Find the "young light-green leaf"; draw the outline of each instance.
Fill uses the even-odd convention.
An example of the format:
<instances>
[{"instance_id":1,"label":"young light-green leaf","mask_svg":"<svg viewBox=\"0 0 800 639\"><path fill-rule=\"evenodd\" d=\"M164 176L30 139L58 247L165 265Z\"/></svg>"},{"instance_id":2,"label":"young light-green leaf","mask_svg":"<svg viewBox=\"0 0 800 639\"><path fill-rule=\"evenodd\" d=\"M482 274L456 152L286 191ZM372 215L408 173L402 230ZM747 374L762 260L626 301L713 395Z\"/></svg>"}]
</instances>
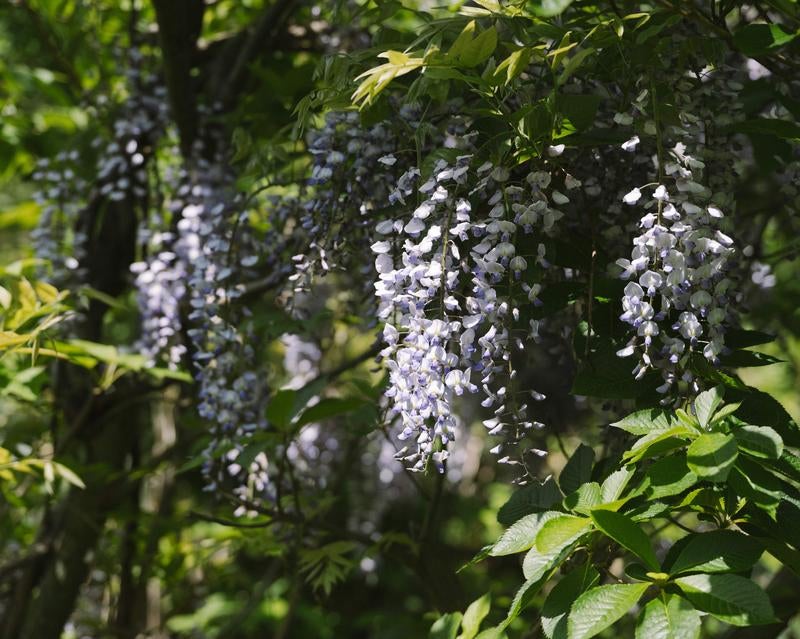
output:
<instances>
[{"instance_id":1,"label":"young light-green leaf","mask_svg":"<svg viewBox=\"0 0 800 639\"><path fill-rule=\"evenodd\" d=\"M461 624L461 633L457 639L474 639L478 634L481 622L488 615L491 605L491 597L488 592L481 597L470 604L464 614Z\"/></svg>"},{"instance_id":2,"label":"young light-green leaf","mask_svg":"<svg viewBox=\"0 0 800 639\"><path fill-rule=\"evenodd\" d=\"M687 451L687 465L699 478L709 480L713 482L724 482L733 467L738 455L738 450L735 438L733 436L720 433L707 433L697 438L689 447Z\"/></svg>"},{"instance_id":3,"label":"young light-green leaf","mask_svg":"<svg viewBox=\"0 0 800 639\"><path fill-rule=\"evenodd\" d=\"M548 553L563 546L569 541L579 536L589 529L591 521L588 517L578 517L570 515L560 515L545 522L537 532L535 545L537 550L541 553Z\"/></svg>"},{"instance_id":4,"label":"young light-green leaf","mask_svg":"<svg viewBox=\"0 0 800 639\"><path fill-rule=\"evenodd\" d=\"M588 639L595 636L618 621L641 597L651 584L621 584L607 585L595 587L587 591L577 599L573 605L568 618L568 639Z\"/></svg>"},{"instance_id":5,"label":"young light-green leaf","mask_svg":"<svg viewBox=\"0 0 800 639\"><path fill-rule=\"evenodd\" d=\"M694 405L696 415L701 427L706 428L710 422L711 418L721 403L723 396L723 390L720 385L699 394L695 400Z\"/></svg>"},{"instance_id":6,"label":"young light-green leaf","mask_svg":"<svg viewBox=\"0 0 800 639\"><path fill-rule=\"evenodd\" d=\"M648 537L637 524L621 513L601 509L597 509L591 512L591 517L596 527L609 537L644 561L649 568L654 571L660 571L660 566Z\"/></svg>"},{"instance_id":7,"label":"young light-green leaf","mask_svg":"<svg viewBox=\"0 0 800 639\"><path fill-rule=\"evenodd\" d=\"M428 637L430 639L455 639L462 619L462 613L458 612L447 613L435 621L430 630Z\"/></svg>"},{"instance_id":8,"label":"young light-green leaf","mask_svg":"<svg viewBox=\"0 0 800 639\"><path fill-rule=\"evenodd\" d=\"M502 556L522 552L532 547L535 543L539 531L546 522L562 516L559 512L549 511L542 513L534 513L523 517L506 530L490 551L490 556Z\"/></svg>"}]
</instances>

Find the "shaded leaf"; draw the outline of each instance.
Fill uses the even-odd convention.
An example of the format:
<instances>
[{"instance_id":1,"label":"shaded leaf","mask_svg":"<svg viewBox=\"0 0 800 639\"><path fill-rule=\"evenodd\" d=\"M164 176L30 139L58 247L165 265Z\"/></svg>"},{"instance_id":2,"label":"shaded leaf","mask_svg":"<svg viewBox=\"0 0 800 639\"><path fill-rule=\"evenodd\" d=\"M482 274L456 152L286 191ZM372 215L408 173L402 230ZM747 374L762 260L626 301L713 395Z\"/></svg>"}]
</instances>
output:
<instances>
[{"instance_id":1,"label":"shaded leaf","mask_svg":"<svg viewBox=\"0 0 800 639\"><path fill-rule=\"evenodd\" d=\"M550 639L567 639L567 616L572 605L582 593L596 584L599 579L599 574L590 564L587 563L567 574L555 585L545 600L541 610L541 622L544 633Z\"/></svg>"},{"instance_id":2,"label":"shaded leaf","mask_svg":"<svg viewBox=\"0 0 800 639\"><path fill-rule=\"evenodd\" d=\"M731 574L699 574L679 578L674 581L684 593L689 601L699 610L706 612L730 624L740 626L767 624L776 620L769 599L762 589L750 580L740 576Z\"/></svg>"},{"instance_id":3,"label":"shaded leaf","mask_svg":"<svg viewBox=\"0 0 800 639\"><path fill-rule=\"evenodd\" d=\"M644 561L651 570L658 571L660 567L648 537L639 526L626 516L621 513L600 509L591 512L591 517L596 527L609 537Z\"/></svg>"},{"instance_id":4,"label":"shaded leaf","mask_svg":"<svg viewBox=\"0 0 800 639\"><path fill-rule=\"evenodd\" d=\"M739 572L749 569L756 563L763 552L763 547L759 542L744 534L729 530L718 530L709 532L690 535L684 540L680 551L672 564L668 569L671 574L678 574L684 572L706 572L710 573L727 572Z\"/></svg>"}]
</instances>

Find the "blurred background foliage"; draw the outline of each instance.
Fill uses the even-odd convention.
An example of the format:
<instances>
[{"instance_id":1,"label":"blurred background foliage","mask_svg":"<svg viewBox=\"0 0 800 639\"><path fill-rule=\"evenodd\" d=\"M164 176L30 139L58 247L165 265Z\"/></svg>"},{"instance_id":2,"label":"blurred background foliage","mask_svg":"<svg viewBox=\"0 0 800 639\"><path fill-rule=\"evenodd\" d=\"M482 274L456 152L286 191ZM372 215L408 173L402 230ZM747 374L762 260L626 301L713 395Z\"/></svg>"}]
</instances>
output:
<instances>
[{"instance_id":1,"label":"blurred background foliage","mask_svg":"<svg viewBox=\"0 0 800 639\"><path fill-rule=\"evenodd\" d=\"M495 514L512 491L493 465L479 463L483 448L480 423L473 428L472 459L463 475L444 486L434 535L433 575L419 570L418 536L429 508L409 484L418 481L424 494L435 494L439 477L414 477L392 500L381 521L382 542L365 545L338 530L348 515L317 523L327 532L318 548L297 547L292 529L230 521L229 508L203 489L198 460L205 432L187 400L155 381L146 399L152 426L134 457L115 467L54 451L52 397L44 366L47 357L30 345L0 359L0 612L8 619L20 604L12 599L22 566L48 554L36 532L75 483L110 485L123 473L136 490L119 493L109 517L91 523L99 528L90 571L70 612L64 638L173 637L205 639L378 637L382 639L424 638L439 610L460 609L484 592L491 592L496 610L507 608L518 580L518 561L507 557L452 574L502 531ZM109 111L126 88L122 70L133 33L143 51L159 49L156 12L145 0L4 0L0 5L0 264L31 258L28 234L40 216L31 177L39 159L79 149L85 179L91 182L98 127L109 126ZM303 173L302 130L315 120L322 105L346 104L354 87L352 70L373 63L376 50L403 46L422 25L413 11L424 1L294 3L275 36L259 44L242 91L221 118L234 144L242 189L257 189L265 175ZM749 323L778 337L768 351L783 363L741 371L745 382L775 395L796 419L800 417L800 280L797 267L798 239L771 225L767 230L766 252L785 257L775 271L776 285L753 303ZM206 0L193 74L204 75L218 51L249 30L281 0ZM330 345L321 368L331 370L362 352L371 342L333 296L314 320ZM558 405L543 474L556 473L579 442L599 443L588 410ZM104 320L105 344L125 344L137 330L133 296L122 295ZM335 383L345 396L376 397L382 378L368 361L343 373ZM87 367L116 356L115 369L122 376L142 365L106 352L99 356L88 348L69 355ZM260 319L277 336L286 330L288 320L267 303L256 308ZM373 415L353 413L343 426L356 431L368 428ZM324 37L341 37L337 54L323 61ZM266 353L278 370L283 351L279 344ZM88 303L79 293L62 302L74 308ZM57 317L63 310L54 306L45 317ZM755 185L752 197L770 197ZM359 45L348 50L348 36ZM19 273L31 273L23 261ZM345 474L340 481L360 481ZM123 380L116 393L126 393Z\"/></svg>"}]
</instances>

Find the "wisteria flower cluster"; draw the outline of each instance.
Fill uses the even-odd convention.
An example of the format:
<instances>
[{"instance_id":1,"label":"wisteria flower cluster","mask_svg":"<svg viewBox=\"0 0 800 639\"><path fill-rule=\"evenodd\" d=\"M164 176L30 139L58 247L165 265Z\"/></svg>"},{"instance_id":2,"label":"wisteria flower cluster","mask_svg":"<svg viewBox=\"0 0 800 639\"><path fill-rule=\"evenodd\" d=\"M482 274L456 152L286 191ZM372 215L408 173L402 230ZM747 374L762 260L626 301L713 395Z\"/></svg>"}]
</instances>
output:
<instances>
[{"instance_id":1,"label":"wisteria flower cluster","mask_svg":"<svg viewBox=\"0 0 800 639\"><path fill-rule=\"evenodd\" d=\"M482 393L482 406L494 412L484 423L490 435L502 435L505 441L491 450L508 463L520 463L510 457L514 448L531 428L542 426L528 418L528 407L514 390L512 352L535 327L520 328L519 298L537 305L541 284L528 281L536 266L546 267L544 244L540 241L564 214L554 206L568 203L569 197L555 190L546 195L552 177L545 171L531 172L521 184L512 183L509 169L489 163L473 168L471 154L459 155L452 164L441 159L433 169L432 176L417 188L421 201L409 216L381 221L375 229L380 238L372 247L378 279L375 284L380 319L385 320L383 357L390 374L386 395L391 401L390 414L398 417L401 424L400 440L413 440L415 449L404 448L399 455L415 470L423 470L430 460L442 471L456 427L456 413L452 398L465 394ZM532 392L533 399L543 398L539 393Z\"/></svg>"},{"instance_id":2,"label":"wisteria flower cluster","mask_svg":"<svg viewBox=\"0 0 800 639\"><path fill-rule=\"evenodd\" d=\"M672 186L669 190L665 184L657 184L644 204L646 212L640 221L641 234L634 239L631 259L619 259L616 264L622 268L622 277L628 280L622 302L624 312L621 317L635 332L628 345L619 352L620 356L638 355L639 360L634 370L635 377L640 378L650 369L657 369L664 378L658 392L669 393L676 384L683 395L696 393L700 390L691 369L691 357L697 352L715 365L725 349L724 338L725 328L733 318L734 308L732 304L735 285L729 274L734 253L733 240L717 228L716 221L723 217L723 211L711 200L712 192L700 182L704 163L689 154L681 142L670 151L670 159L662 169ZM635 188L624 197L625 204L636 205L643 197L641 189Z\"/></svg>"},{"instance_id":3,"label":"wisteria flower cluster","mask_svg":"<svg viewBox=\"0 0 800 639\"><path fill-rule=\"evenodd\" d=\"M36 256L50 263L49 280L58 287L73 286L84 283L83 262L85 258L90 221L84 218L92 199L108 202L131 201L146 209L149 190L147 163L164 131L168 121L168 106L165 89L155 76L145 71L143 55L135 46L128 53L129 65L124 72L129 95L119 104L108 107L114 112L110 139L99 137L92 144L99 150L93 177L94 189L90 192L88 184L77 172L79 153L74 151L60 153L53 164L43 161L33 176L42 185L36 199L44 207L37 228L33 235ZM101 95L97 104L108 104L111 100Z\"/></svg>"},{"instance_id":4,"label":"wisteria flower cluster","mask_svg":"<svg viewBox=\"0 0 800 639\"><path fill-rule=\"evenodd\" d=\"M222 160L204 160L198 152L194 165L179 176L180 183L169 206L174 217L174 231L153 233L150 237L151 257L133 265L143 323L141 350L154 360L164 354L170 367L178 368L187 356L191 359L198 388L198 414L213 425L213 438L206 452L209 460L205 468L211 477L209 488L234 483L234 492L244 497L265 493L268 487L266 458L257 457L244 468L237 460L251 434L266 427L265 404L268 394L264 375L258 371L257 343L249 330L244 307L233 303L241 294L240 282L252 276L252 268L259 260L245 210Z\"/></svg>"},{"instance_id":5,"label":"wisteria flower cluster","mask_svg":"<svg viewBox=\"0 0 800 639\"><path fill-rule=\"evenodd\" d=\"M364 269L363 261L352 263L347 259L360 255L368 247L367 234L374 212L388 201L390 186L397 181L396 159L386 159L398 150L398 137L387 122L380 122L367 128L360 124L360 115L354 111L335 111L326 115L324 126L309 133L308 148L312 158L312 164L306 192L301 201L302 209L300 223L308 238L304 253L294 256L295 272L291 278L296 292L308 291L315 276L321 276L333 270Z\"/></svg>"}]
</instances>

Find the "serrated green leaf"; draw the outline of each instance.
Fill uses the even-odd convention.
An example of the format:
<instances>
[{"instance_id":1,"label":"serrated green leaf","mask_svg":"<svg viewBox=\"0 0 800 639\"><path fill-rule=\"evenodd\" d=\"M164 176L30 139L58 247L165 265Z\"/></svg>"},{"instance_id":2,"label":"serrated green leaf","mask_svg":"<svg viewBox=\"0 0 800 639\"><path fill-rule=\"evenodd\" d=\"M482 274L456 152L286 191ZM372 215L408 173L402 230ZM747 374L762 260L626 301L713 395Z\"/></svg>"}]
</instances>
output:
<instances>
[{"instance_id":1,"label":"serrated green leaf","mask_svg":"<svg viewBox=\"0 0 800 639\"><path fill-rule=\"evenodd\" d=\"M458 636L458 639L474 639L478 633L482 622L489 612L491 607L491 595L487 593L471 603L465 612L461 624L462 633Z\"/></svg>"},{"instance_id":2,"label":"serrated green leaf","mask_svg":"<svg viewBox=\"0 0 800 639\"><path fill-rule=\"evenodd\" d=\"M601 494L601 486L596 482L590 482L583 485L576 491L567 496L563 501L565 509L588 515L590 510L598 506L603 502Z\"/></svg>"},{"instance_id":3,"label":"serrated green leaf","mask_svg":"<svg viewBox=\"0 0 800 639\"><path fill-rule=\"evenodd\" d=\"M599 574L590 564L586 563L567 574L556 584L546 598L541 610L541 622L544 633L550 639L567 639L567 616L572 605L579 596L598 582Z\"/></svg>"},{"instance_id":4,"label":"serrated green leaf","mask_svg":"<svg viewBox=\"0 0 800 639\"><path fill-rule=\"evenodd\" d=\"M672 412L661 409L644 409L633 413L616 422L611 423L610 425L635 435L646 435L656 431L664 431L668 430L677 424L677 419Z\"/></svg>"},{"instance_id":5,"label":"serrated green leaf","mask_svg":"<svg viewBox=\"0 0 800 639\"><path fill-rule=\"evenodd\" d=\"M681 550L669 568L670 574L676 575L681 573L692 572L720 573L725 572L740 572L749 569L756 563L763 552L763 546L751 537L731 530L718 530L705 533L690 534L687 541L683 541Z\"/></svg>"},{"instance_id":6,"label":"serrated green leaf","mask_svg":"<svg viewBox=\"0 0 800 639\"><path fill-rule=\"evenodd\" d=\"M677 578L675 582L692 604L699 610L710 614L721 620L733 625L744 626L767 624L775 621L774 613L769 599L762 589L750 580L740 576L731 574L700 574Z\"/></svg>"},{"instance_id":7,"label":"serrated green leaf","mask_svg":"<svg viewBox=\"0 0 800 639\"><path fill-rule=\"evenodd\" d=\"M559 485L562 491L565 495L574 492L583 484L590 480L595 456L594 451L591 447L581 443L573 453L559 476Z\"/></svg>"},{"instance_id":8,"label":"serrated green leaf","mask_svg":"<svg viewBox=\"0 0 800 639\"><path fill-rule=\"evenodd\" d=\"M648 537L637 524L621 513L601 509L597 509L591 512L591 517L596 527L606 535L643 560L648 567L655 572L661 569Z\"/></svg>"},{"instance_id":9,"label":"serrated green leaf","mask_svg":"<svg viewBox=\"0 0 800 639\"><path fill-rule=\"evenodd\" d=\"M634 472L625 467L610 474L603 482L601 486L601 497L602 503L606 504L614 501L620 498L627 485L634 474Z\"/></svg>"},{"instance_id":10,"label":"serrated green leaf","mask_svg":"<svg viewBox=\"0 0 800 639\"><path fill-rule=\"evenodd\" d=\"M751 505L756 506L774 517L775 512L782 498L790 494L796 494L795 489L783 483L774 475L765 469L762 462L758 463L742 455L738 460L735 468L731 472L727 483L740 495L748 499Z\"/></svg>"},{"instance_id":11,"label":"serrated green leaf","mask_svg":"<svg viewBox=\"0 0 800 639\"><path fill-rule=\"evenodd\" d=\"M578 536L567 539L558 546L545 553L540 552L536 547L531 548L526 554L523 561L523 574L526 580L534 580L545 575L547 572L561 564L564 559L570 554L577 544L579 535Z\"/></svg>"},{"instance_id":12,"label":"serrated green leaf","mask_svg":"<svg viewBox=\"0 0 800 639\"><path fill-rule=\"evenodd\" d=\"M638 601L651 584L615 584L595 587L587 591L576 600L571 609L568 619L568 639L588 639L595 636L618 621Z\"/></svg>"},{"instance_id":13,"label":"serrated green leaf","mask_svg":"<svg viewBox=\"0 0 800 639\"><path fill-rule=\"evenodd\" d=\"M680 494L694 485L699 479L688 467L685 453L677 453L660 459L653 463L647 470L640 490L650 499L659 499Z\"/></svg>"},{"instance_id":14,"label":"serrated green leaf","mask_svg":"<svg viewBox=\"0 0 800 639\"><path fill-rule=\"evenodd\" d=\"M721 403L723 398L723 386L716 386L699 394L694 402L694 407L695 413L700 424L703 428L707 428L713 415Z\"/></svg>"},{"instance_id":15,"label":"serrated green leaf","mask_svg":"<svg viewBox=\"0 0 800 639\"><path fill-rule=\"evenodd\" d=\"M505 531L497 542L492 547L489 554L493 556L502 556L522 552L532 547L535 543L538 532L545 523L561 515L561 513L550 511L542 513L534 513L521 518Z\"/></svg>"},{"instance_id":16,"label":"serrated green leaf","mask_svg":"<svg viewBox=\"0 0 800 639\"><path fill-rule=\"evenodd\" d=\"M726 404L721 407L716 411L711 420L711 425L721 421L736 412L739 408L741 404L740 402L735 402L737 403Z\"/></svg>"},{"instance_id":17,"label":"serrated green leaf","mask_svg":"<svg viewBox=\"0 0 800 639\"><path fill-rule=\"evenodd\" d=\"M590 528L591 520L587 517L580 517L559 514L558 516L547 520L540 528L536 536L535 545L538 552L545 554L561 547L569 541L574 539L580 536Z\"/></svg>"},{"instance_id":18,"label":"serrated green leaf","mask_svg":"<svg viewBox=\"0 0 800 639\"><path fill-rule=\"evenodd\" d=\"M715 482L725 482L738 456L738 450L734 436L718 433L707 433L697 438L689 447L687 451L687 465L700 478Z\"/></svg>"},{"instance_id":19,"label":"serrated green leaf","mask_svg":"<svg viewBox=\"0 0 800 639\"><path fill-rule=\"evenodd\" d=\"M533 483L515 491L508 500L499 510L497 516L498 522L505 526L509 526L525 515L538 511L547 510L562 499L562 495L554 479L550 477L540 484Z\"/></svg>"},{"instance_id":20,"label":"serrated green leaf","mask_svg":"<svg viewBox=\"0 0 800 639\"><path fill-rule=\"evenodd\" d=\"M645 458L665 453L674 449L682 447L686 439L690 439L696 435L696 432L683 425L677 425L666 430L653 432L638 439L631 448L623 454L623 459L628 463L633 463Z\"/></svg>"},{"instance_id":21,"label":"serrated green leaf","mask_svg":"<svg viewBox=\"0 0 800 639\"><path fill-rule=\"evenodd\" d=\"M753 456L766 459L779 459L783 453L783 441L778 433L770 427L745 425L732 431L737 443L738 449Z\"/></svg>"},{"instance_id":22,"label":"serrated green leaf","mask_svg":"<svg viewBox=\"0 0 800 639\"><path fill-rule=\"evenodd\" d=\"M701 624L700 617L696 610L687 600L675 595L668 595L665 601L659 597L649 602L642 611L637 624L635 636L636 639L696 639L700 636Z\"/></svg>"},{"instance_id":23,"label":"serrated green leaf","mask_svg":"<svg viewBox=\"0 0 800 639\"><path fill-rule=\"evenodd\" d=\"M435 621L430 630L428 637L431 639L455 639L462 619L462 613L457 612L447 613Z\"/></svg>"}]
</instances>

